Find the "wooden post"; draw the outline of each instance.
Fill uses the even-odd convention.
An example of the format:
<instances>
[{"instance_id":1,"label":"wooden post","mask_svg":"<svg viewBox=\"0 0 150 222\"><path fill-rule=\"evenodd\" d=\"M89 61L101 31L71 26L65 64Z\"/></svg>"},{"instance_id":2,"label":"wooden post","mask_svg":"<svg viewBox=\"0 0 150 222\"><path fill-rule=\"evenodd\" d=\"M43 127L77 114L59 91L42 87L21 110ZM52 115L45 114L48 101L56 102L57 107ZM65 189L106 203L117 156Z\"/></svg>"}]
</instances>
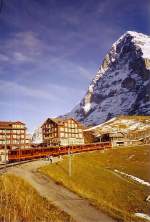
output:
<instances>
[{"instance_id":1,"label":"wooden post","mask_svg":"<svg viewBox=\"0 0 150 222\"><path fill-rule=\"evenodd\" d=\"M71 177L72 173L72 165L71 160L72 162L71 157L71 153L70 148L69 146L68 152L69 164L68 169L69 173L69 177Z\"/></svg>"},{"instance_id":2,"label":"wooden post","mask_svg":"<svg viewBox=\"0 0 150 222\"><path fill-rule=\"evenodd\" d=\"M6 128L5 130L5 170L6 172L7 164L7 141Z\"/></svg>"}]
</instances>

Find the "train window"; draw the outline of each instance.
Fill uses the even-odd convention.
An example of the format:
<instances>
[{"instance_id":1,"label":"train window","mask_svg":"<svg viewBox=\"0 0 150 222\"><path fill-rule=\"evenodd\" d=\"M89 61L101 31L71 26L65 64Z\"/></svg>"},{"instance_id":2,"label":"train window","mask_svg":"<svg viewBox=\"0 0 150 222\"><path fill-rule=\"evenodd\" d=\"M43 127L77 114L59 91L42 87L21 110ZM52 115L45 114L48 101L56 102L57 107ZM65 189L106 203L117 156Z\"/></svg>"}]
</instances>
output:
<instances>
[{"instance_id":1,"label":"train window","mask_svg":"<svg viewBox=\"0 0 150 222\"><path fill-rule=\"evenodd\" d=\"M10 154L12 155L16 155L17 152L15 151L11 151Z\"/></svg>"}]
</instances>

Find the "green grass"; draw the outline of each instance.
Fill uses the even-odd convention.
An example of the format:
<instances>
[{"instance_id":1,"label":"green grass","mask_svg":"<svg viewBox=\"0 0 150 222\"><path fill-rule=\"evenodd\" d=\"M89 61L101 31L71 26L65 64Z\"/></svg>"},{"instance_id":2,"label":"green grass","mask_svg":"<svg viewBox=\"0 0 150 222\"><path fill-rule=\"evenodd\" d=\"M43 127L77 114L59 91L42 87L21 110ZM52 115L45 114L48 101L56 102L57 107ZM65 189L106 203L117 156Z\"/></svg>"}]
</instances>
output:
<instances>
[{"instance_id":1,"label":"green grass","mask_svg":"<svg viewBox=\"0 0 150 222\"><path fill-rule=\"evenodd\" d=\"M150 148L147 146L141 146L139 147L134 147L122 148L100 151L79 154L72 156L72 175L70 178L68 175L68 159L66 156L63 161L56 164L46 166L40 169L41 172L49 176L59 183L79 194L79 195L89 199L95 205L116 218L120 219L124 221L136 221L140 222L138 217L137 219L133 216L135 212L141 212L149 214L150 210L150 204L145 201L145 198L150 194L150 188L137 183L129 179L114 173L114 168L124 172L138 177L147 181L150 181ZM141 222L145 220L140 219Z\"/></svg>"},{"instance_id":2,"label":"green grass","mask_svg":"<svg viewBox=\"0 0 150 222\"><path fill-rule=\"evenodd\" d=\"M1 175L0 178L0 222L55 222L61 222L72 221L68 215L62 211L53 206L53 205L44 198L38 195L38 193L26 182L22 179L18 177L8 174L6 175Z\"/></svg>"}]
</instances>

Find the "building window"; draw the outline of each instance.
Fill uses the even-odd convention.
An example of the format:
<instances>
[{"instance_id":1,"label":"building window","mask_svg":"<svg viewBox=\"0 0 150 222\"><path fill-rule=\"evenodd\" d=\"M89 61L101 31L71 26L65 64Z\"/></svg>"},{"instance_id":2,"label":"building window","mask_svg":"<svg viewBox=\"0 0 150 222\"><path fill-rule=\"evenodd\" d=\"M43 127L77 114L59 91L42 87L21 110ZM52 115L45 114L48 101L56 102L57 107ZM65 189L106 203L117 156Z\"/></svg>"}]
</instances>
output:
<instances>
[{"instance_id":1,"label":"building window","mask_svg":"<svg viewBox=\"0 0 150 222\"><path fill-rule=\"evenodd\" d=\"M80 132L79 134L79 138L82 138L82 134Z\"/></svg>"},{"instance_id":2,"label":"building window","mask_svg":"<svg viewBox=\"0 0 150 222\"><path fill-rule=\"evenodd\" d=\"M64 137L64 133L60 133L60 137Z\"/></svg>"}]
</instances>

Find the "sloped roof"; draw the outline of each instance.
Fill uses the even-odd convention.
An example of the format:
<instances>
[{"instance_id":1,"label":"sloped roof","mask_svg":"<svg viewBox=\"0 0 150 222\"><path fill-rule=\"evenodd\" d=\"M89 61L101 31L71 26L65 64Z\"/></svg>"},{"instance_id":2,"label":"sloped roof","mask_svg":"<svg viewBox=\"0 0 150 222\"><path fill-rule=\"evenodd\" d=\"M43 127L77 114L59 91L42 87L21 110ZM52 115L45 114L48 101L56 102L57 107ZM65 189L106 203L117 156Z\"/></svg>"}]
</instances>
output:
<instances>
[{"instance_id":1,"label":"sloped roof","mask_svg":"<svg viewBox=\"0 0 150 222\"><path fill-rule=\"evenodd\" d=\"M57 124L62 125L66 119L62 118L50 118L51 120Z\"/></svg>"},{"instance_id":2,"label":"sloped roof","mask_svg":"<svg viewBox=\"0 0 150 222\"><path fill-rule=\"evenodd\" d=\"M8 125L11 126L9 125L15 124L19 124L24 125L26 124L20 121L0 121L0 125L6 125L4 126Z\"/></svg>"},{"instance_id":3,"label":"sloped roof","mask_svg":"<svg viewBox=\"0 0 150 222\"><path fill-rule=\"evenodd\" d=\"M66 121L71 120L72 120L77 123L79 127L84 128L84 125L83 125L79 122L72 118L47 118L45 122L41 125L43 126L47 121L47 120L51 120L52 121L58 125L63 125Z\"/></svg>"}]
</instances>

